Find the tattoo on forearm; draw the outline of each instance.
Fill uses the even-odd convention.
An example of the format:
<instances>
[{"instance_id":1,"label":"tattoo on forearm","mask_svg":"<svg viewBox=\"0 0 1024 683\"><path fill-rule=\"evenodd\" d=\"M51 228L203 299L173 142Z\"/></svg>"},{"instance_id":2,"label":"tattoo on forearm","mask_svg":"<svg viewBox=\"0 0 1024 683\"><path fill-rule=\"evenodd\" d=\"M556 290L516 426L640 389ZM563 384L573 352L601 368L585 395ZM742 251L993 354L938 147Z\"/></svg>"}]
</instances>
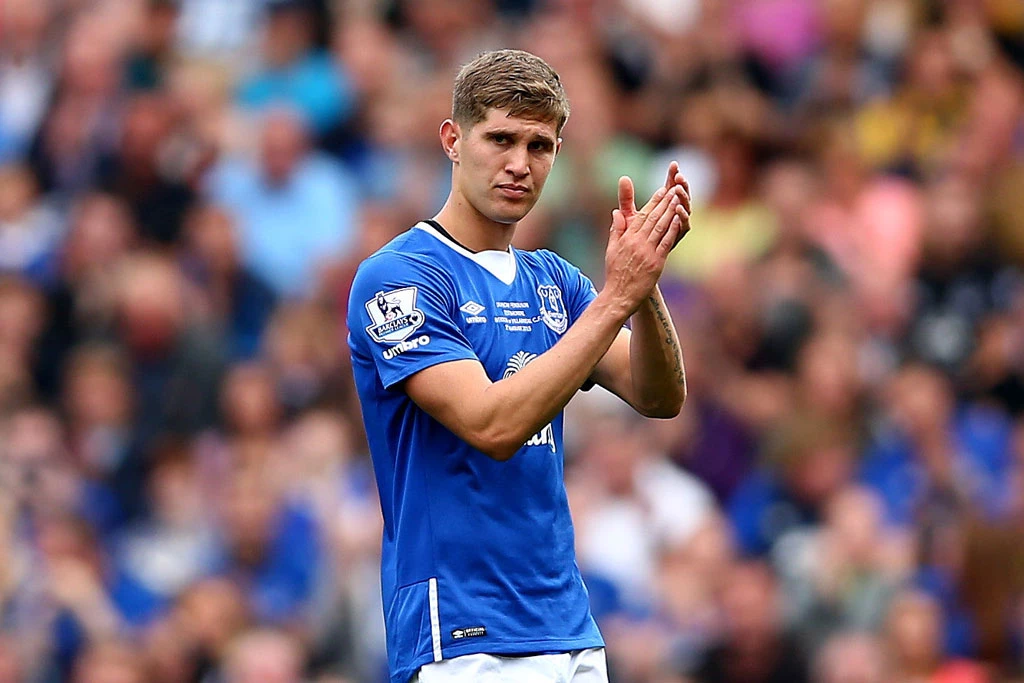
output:
<instances>
[{"instance_id":1,"label":"tattoo on forearm","mask_svg":"<svg viewBox=\"0 0 1024 683\"><path fill-rule=\"evenodd\" d=\"M675 331L668 316L657 299L652 296L648 300L664 333L664 341L671 348L675 361L674 374L678 385L685 385L685 371L683 366L681 349L676 339Z\"/></svg>"}]
</instances>

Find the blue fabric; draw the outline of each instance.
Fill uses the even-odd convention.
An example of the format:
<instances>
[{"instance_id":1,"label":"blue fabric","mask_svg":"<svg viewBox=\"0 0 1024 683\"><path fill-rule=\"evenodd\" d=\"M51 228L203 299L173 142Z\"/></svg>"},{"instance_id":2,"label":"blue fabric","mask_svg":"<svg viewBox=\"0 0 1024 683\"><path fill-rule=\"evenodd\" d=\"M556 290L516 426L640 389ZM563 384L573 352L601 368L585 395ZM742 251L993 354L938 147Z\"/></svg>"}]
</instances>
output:
<instances>
[{"instance_id":1,"label":"blue fabric","mask_svg":"<svg viewBox=\"0 0 1024 683\"><path fill-rule=\"evenodd\" d=\"M785 533L796 528L814 526L820 521L815 511L800 503L788 494L777 474L766 469L754 471L738 485L727 505L727 512L732 523L740 551L747 556L760 556L769 552L776 541Z\"/></svg>"},{"instance_id":2,"label":"blue fabric","mask_svg":"<svg viewBox=\"0 0 1024 683\"><path fill-rule=\"evenodd\" d=\"M562 414L525 444L510 460L501 463L470 447L423 411L402 390L402 381L428 367L453 360L478 359L493 382L503 379L552 347L596 296L590 281L575 268L550 252L513 251L518 269L513 283L506 284L439 235L412 228L362 263L353 283L348 311L349 346L385 522L382 563L382 581L391 681L405 683L418 667L434 660L434 636L444 659L474 653L516 654L567 651L603 645L575 559L573 530L563 478ZM436 580L436 613L431 608L431 580Z\"/></svg>"},{"instance_id":3,"label":"blue fabric","mask_svg":"<svg viewBox=\"0 0 1024 683\"><path fill-rule=\"evenodd\" d=\"M225 574L242 585L248 597L250 610L258 621L281 625L301 616L302 611L309 607L316 585L316 575L321 556L320 531L312 515L300 508L288 505L281 509L275 521L272 536L261 562L256 566L244 566L236 563L226 551L214 573Z\"/></svg>"},{"instance_id":4,"label":"blue fabric","mask_svg":"<svg viewBox=\"0 0 1024 683\"><path fill-rule=\"evenodd\" d=\"M300 162L290 179L281 186L269 186L257 167L238 161L229 161L214 170L209 177L207 189L211 198L231 212L239 225L243 261L257 276L270 285L277 295L300 298L310 292L315 282L316 268L321 263L344 255L356 236L359 203L356 182L341 164L323 154L313 153Z\"/></svg>"},{"instance_id":5,"label":"blue fabric","mask_svg":"<svg viewBox=\"0 0 1024 683\"><path fill-rule=\"evenodd\" d=\"M353 89L347 76L327 53L318 51L309 54L290 65L278 70L263 70L242 84L238 92L238 101L245 108L256 110L282 104L290 106L299 111L317 134L322 134L347 120L351 115L355 105Z\"/></svg>"},{"instance_id":6,"label":"blue fabric","mask_svg":"<svg viewBox=\"0 0 1024 683\"><path fill-rule=\"evenodd\" d=\"M279 521L278 531L265 562L255 573L252 578L250 598L254 613L260 619L275 623L282 623L297 616L299 611L307 607L315 589L316 570L320 563L320 551L319 536L315 521L310 515L296 509L287 509Z\"/></svg>"},{"instance_id":7,"label":"blue fabric","mask_svg":"<svg viewBox=\"0 0 1024 683\"><path fill-rule=\"evenodd\" d=\"M263 333L276 306L276 298L267 283L244 270L234 284L233 304L229 319L230 331L230 345L232 357L238 359L248 359L257 355Z\"/></svg>"},{"instance_id":8,"label":"blue fabric","mask_svg":"<svg viewBox=\"0 0 1024 683\"><path fill-rule=\"evenodd\" d=\"M150 624L169 607L170 601L165 597L157 594L132 577L119 570L115 569L109 581L108 590L111 600L127 624L133 627L144 627Z\"/></svg>"}]
</instances>

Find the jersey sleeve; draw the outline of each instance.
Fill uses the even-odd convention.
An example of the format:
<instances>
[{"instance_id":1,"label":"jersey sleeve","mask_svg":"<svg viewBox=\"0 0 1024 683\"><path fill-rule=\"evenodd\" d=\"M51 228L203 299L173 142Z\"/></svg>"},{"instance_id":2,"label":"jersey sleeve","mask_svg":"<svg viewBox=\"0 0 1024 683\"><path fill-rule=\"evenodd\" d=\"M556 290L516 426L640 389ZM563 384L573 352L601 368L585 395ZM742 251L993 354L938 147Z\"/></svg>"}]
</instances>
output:
<instances>
[{"instance_id":1,"label":"jersey sleeve","mask_svg":"<svg viewBox=\"0 0 1024 683\"><path fill-rule=\"evenodd\" d=\"M445 272L430 265L404 258L396 253L376 257L364 263L357 272L351 290L348 314L350 342L353 351L371 358L383 386L390 389L419 371L444 362L478 358L454 319L455 291Z\"/></svg>"}]
</instances>

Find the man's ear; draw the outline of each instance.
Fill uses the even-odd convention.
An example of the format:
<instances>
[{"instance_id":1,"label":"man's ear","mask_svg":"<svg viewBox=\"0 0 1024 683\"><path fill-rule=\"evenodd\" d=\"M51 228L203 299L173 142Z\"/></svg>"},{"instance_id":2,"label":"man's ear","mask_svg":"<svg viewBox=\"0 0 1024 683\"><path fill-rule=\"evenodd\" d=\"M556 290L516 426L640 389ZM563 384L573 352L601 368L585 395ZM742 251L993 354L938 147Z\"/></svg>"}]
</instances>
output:
<instances>
[{"instance_id":1,"label":"man's ear","mask_svg":"<svg viewBox=\"0 0 1024 683\"><path fill-rule=\"evenodd\" d=\"M447 119L440 125L439 135L442 147L446 155L454 163L459 163L459 146L461 135L460 127L451 119Z\"/></svg>"},{"instance_id":2,"label":"man's ear","mask_svg":"<svg viewBox=\"0 0 1024 683\"><path fill-rule=\"evenodd\" d=\"M563 139L560 137L558 137L557 140L555 147L555 153L556 157L557 155L560 151L562 145Z\"/></svg>"}]
</instances>

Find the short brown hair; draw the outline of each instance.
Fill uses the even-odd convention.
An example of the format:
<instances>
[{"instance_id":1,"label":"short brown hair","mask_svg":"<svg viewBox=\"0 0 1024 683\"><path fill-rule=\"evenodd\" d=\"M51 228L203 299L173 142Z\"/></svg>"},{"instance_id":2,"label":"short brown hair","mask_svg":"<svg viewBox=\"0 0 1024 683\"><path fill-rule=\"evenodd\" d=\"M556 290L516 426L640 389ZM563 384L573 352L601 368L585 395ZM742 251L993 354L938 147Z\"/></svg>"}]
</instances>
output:
<instances>
[{"instance_id":1,"label":"short brown hair","mask_svg":"<svg viewBox=\"0 0 1024 683\"><path fill-rule=\"evenodd\" d=\"M521 50L504 49L482 53L461 69L454 83L453 102L453 119L460 124L472 125L486 119L488 109L508 109L509 115L526 117L544 121L553 121L559 134L568 118L570 110L569 103L559 77L552 67L539 57Z\"/></svg>"}]
</instances>

